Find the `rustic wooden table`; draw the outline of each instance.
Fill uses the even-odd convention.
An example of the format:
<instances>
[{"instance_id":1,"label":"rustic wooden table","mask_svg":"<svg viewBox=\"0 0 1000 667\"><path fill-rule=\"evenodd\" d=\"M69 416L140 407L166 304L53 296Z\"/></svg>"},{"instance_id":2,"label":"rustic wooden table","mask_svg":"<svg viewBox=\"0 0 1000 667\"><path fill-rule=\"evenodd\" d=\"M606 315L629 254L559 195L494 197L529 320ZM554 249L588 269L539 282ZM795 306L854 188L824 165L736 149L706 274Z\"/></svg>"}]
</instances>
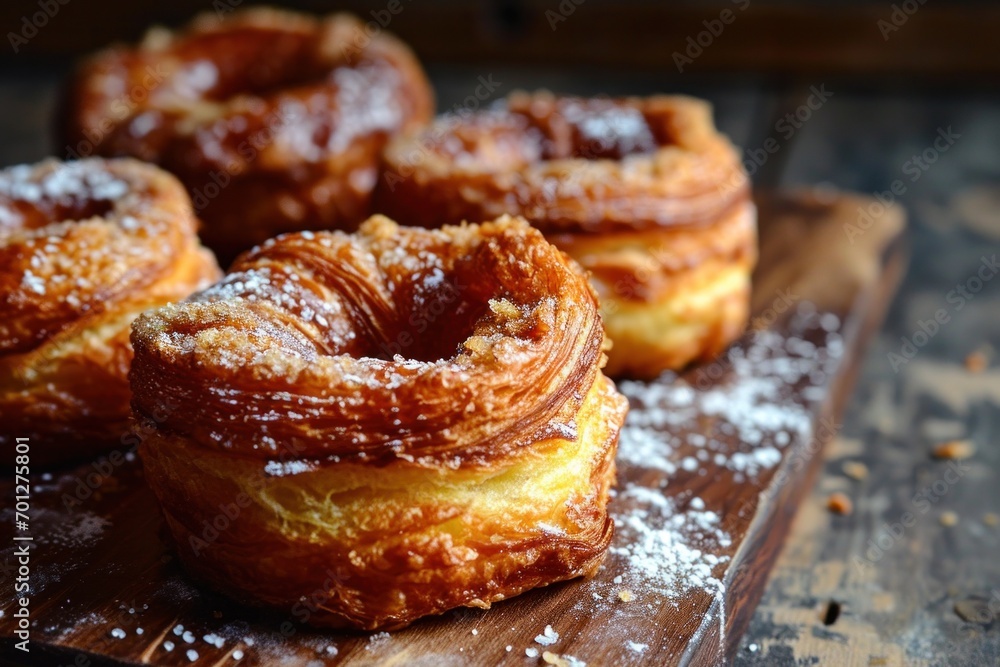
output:
<instances>
[{"instance_id":1,"label":"rustic wooden table","mask_svg":"<svg viewBox=\"0 0 1000 667\"><path fill-rule=\"evenodd\" d=\"M738 665L848 664L853 665L939 665L1000 664L1000 543L998 478L1000 469L1000 280L995 280L1000 239L1000 98L952 90L916 94L901 90L864 90L821 78L790 86L744 77L739 80L685 79L681 90L714 101L719 125L742 147L758 186L826 184L893 199L907 208L912 262L888 318L870 349L838 439L825 451L826 463L815 490L798 511L794 527L737 656ZM516 89L541 87L584 93L638 94L678 90L675 77L593 70L586 75L558 70L431 67L441 110L484 103L474 96L480 75L491 82L490 98ZM0 166L66 152L46 142L60 71L21 71L0 73ZM975 444L974 456L958 462L935 460L930 452L937 443L957 438ZM832 491L846 492L855 506L851 516L833 516L824 507ZM983 351L992 363L986 370L973 374L963 364L968 353ZM864 462L869 474L856 480L844 472L846 463ZM863 232L868 211L858 211L857 232Z\"/></svg>"}]
</instances>

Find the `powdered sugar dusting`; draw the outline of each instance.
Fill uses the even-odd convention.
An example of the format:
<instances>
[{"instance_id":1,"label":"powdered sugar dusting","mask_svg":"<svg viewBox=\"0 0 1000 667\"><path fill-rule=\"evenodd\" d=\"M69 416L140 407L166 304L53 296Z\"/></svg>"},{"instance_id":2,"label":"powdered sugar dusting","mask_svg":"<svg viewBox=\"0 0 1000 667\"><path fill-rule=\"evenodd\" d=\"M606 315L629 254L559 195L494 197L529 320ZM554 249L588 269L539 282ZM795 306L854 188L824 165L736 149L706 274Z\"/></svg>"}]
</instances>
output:
<instances>
[{"instance_id":1,"label":"powdered sugar dusting","mask_svg":"<svg viewBox=\"0 0 1000 667\"><path fill-rule=\"evenodd\" d=\"M39 537L38 541L42 543L62 546L72 549L78 549L88 547L98 540L104 533L105 529L112 525L105 517L90 512L84 511L73 514L70 520L59 521L57 528ZM47 515L47 511L39 510ZM39 516L39 521L44 517ZM53 515L53 519L57 518Z\"/></svg>"},{"instance_id":2,"label":"powdered sugar dusting","mask_svg":"<svg viewBox=\"0 0 1000 667\"><path fill-rule=\"evenodd\" d=\"M827 345L819 348L797 336L787 337L773 331L762 331L755 334L746 347L732 347L725 356L702 368L698 376L651 383L625 381L619 387L633 407L621 434L618 462L672 475L680 470L694 474L704 468L703 461L732 471L737 482L772 468L781 461L781 449L794 439L808 435L812 423L808 401L803 404L791 400L796 393L808 399L819 400L831 368L839 361L841 346L839 334L826 331ZM733 435L744 445L738 452L727 451Z\"/></svg>"},{"instance_id":3,"label":"powdered sugar dusting","mask_svg":"<svg viewBox=\"0 0 1000 667\"><path fill-rule=\"evenodd\" d=\"M711 510L679 509L673 500L651 489L631 484L619 496L631 501L631 507L614 517L618 534L610 552L618 561L625 574L621 582L640 594L654 594L672 603L695 588L714 594L724 591L723 583L714 575L717 566L728 561L730 557L714 555L732 545L731 538L720 526L720 516Z\"/></svg>"},{"instance_id":4,"label":"powdered sugar dusting","mask_svg":"<svg viewBox=\"0 0 1000 667\"><path fill-rule=\"evenodd\" d=\"M193 240L195 219L166 205L173 191L161 183L154 168L136 163L89 159L64 163L51 159L35 165L20 165L0 171L0 245L10 260L3 270L19 284L6 299L18 317L41 317L35 332L39 337L57 332L76 317L101 312L130 292L128 287L149 282L152 270L169 271L169 261L179 238L175 233L183 229ZM43 302L59 302L62 308L54 309ZM178 184L174 196L183 195Z\"/></svg>"},{"instance_id":5,"label":"powdered sugar dusting","mask_svg":"<svg viewBox=\"0 0 1000 667\"><path fill-rule=\"evenodd\" d=\"M618 385L632 406L621 435L618 455L620 491L609 507L617 528L606 568L616 576L596 576L574 610L594 614L594 608L635 621L638 615L652 615L665 604L676 607L689 604L691 593L711 598L721 647L725 641L725 576L736 548L717 498L710 507L705 498L691 494L689 480L707 476L706 485L729 477L733 483L754 482L755 488L766 488L768 477L782 461L786 447L811 438L816 404L826 394L826 383L837 368L843 348L835 314L819 315L808 307L790 318L787 336L771 330L756 332L721 358L684 377L669 375L651 383L625 381ZM641 653L652 646L657 629L634 623L610 629L630 651ZM670 491L676 477L687 481L678 491Z\"/></svg>"},{"instance_id":6,"label":"powdered sugar dusting","mask_svg":"<svg viewBox=\"0 0 1000 667\"><path fill-rule=\"evenodd\" d=\"M113 201L124 196L129 190L127 183L104 169L95 168L94 161L83 160L63 163L52 161L44 163L41 168L31 165L19 165L5 170L0 181L0 195L30 203L39 203L45 200L63 204L81 200L104 200Z\"/></svg>"}]
</instances>

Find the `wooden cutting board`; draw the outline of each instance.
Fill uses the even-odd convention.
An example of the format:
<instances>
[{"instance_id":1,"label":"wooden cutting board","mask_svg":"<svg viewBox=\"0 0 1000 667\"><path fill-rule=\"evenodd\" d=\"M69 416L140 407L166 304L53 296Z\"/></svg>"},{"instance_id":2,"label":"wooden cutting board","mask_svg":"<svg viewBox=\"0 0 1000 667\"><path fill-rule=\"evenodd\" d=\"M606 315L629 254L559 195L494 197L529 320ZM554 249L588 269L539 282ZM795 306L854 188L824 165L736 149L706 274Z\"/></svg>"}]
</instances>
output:
<instances>
[{"instance_id":1,"label":"wooden cutting board","mask_svg":"<svg viewBox=\"0 0 1000 667\"><path fill-rule=\"evenodd\" d=\"M755 278L751 329L724 357L678 377L665 376L651 383L620 382L632 405L619 448L617 493L611 504L617 527L611 553L598 576L534 591L486 610L461 609L390 634L353 634L311 631L291 612L273 613L244 608L190 582L163 541L163 523L132 451L77 467L48 473L32 469L30 654L15 649L14 482L2 480L0 655L11 664L126 665L423 665L650 664L715 665L731 656L761 594L792 517L819 463L822 445L834 432L866 339L883 314L903 268L902 214L895 208L883 213L868 199L827 192L760 196L760 267Z\"/></svg>"}]
</instances>

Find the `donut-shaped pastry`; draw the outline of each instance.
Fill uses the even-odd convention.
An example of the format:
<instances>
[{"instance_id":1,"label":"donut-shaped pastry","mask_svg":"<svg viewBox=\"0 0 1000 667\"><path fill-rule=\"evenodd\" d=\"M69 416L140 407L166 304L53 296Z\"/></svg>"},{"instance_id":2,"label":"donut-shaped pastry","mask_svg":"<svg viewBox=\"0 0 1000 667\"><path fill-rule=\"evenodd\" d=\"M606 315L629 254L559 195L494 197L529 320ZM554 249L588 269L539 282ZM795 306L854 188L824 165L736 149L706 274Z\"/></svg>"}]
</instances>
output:
<instances>
[{"instance_id":1,"label":"donut-shaped pastry","mask_svg":"<svg viewBox=\"0 0 1000 667\"><path fill-rule=\"evenodd\" d=\"M378 215L362 225L358 233L307 232L280 237L241 257L222 281L188 301L144 314L134 325L135 360L131 375L136 415L152 431L139 448L148 481L161 504L183 562L192 573L239 600L281 608L314 625L388 630L458 606L482 607L539 586L596 572L614 530L606 510L618 435L628 404L602 372L604 337L595 297L578 267L520 219L431 230L401 227ZM236 516L219 523L220 509L236 502ZM180 407L157 422L164 402Z\"/></svg>"},{"instance_id":2,"label":"donut-shaped pastry","mask_svg":"<svg viewBox=\"0 0 1000 667\"><path fill-rule=\"evenodd\" d=\"M259 8L236 12L221 19L213 13L197 17L186 30L176 33L154 28L137 47L113 47L90 58L79 69L69 89L64 129L65 149L69 155L132 156L161 165L178 176L188 188L197 213L205 223L201 237L227 264L235 255L279 233L309 229L353 228L369 215L380 155L387 141L394 133L424 124L433 114L433 94L418 62L407 47L385 31L372 35L358 19L341 13L321 18L277 10Z\"/></svg>"},{"instance_id":3,"label":"donut-shaped pastry","mask_svg":"<svg viewBox=\"0 0 1000 667\"><path fill-rule=\"evenodd\" d=\"M220 272L211 253L199 245L194 216L186 192L174 177L152 166L129 160L89 160L65 163L51 160L33 166L26 165L0 170L0 424L0 443L12 446L16 437L30 437L32 462L43 463L91 455L98 450L127 442L131 409L127 374L132 354L129 338L131 321L144 310L181 299L219 279Z\"/></svg>"},{"instance_id":4,"label":"donut-shaped pastry","mask_svg":"<svg viewBox=\"0 0 1000 667\"><path fill-rule=\"evenodd\" d=\"M714 129L709 104L691 98L672 96L620 99L558 97L548 93L516 93L497 108L455 116L444 116L420 133L395 139L386 150L384 171L376 193L376 209L403 223L431 227L459 222L491 219L502 213L523 216L589 271L600 300L608 335L613 343L605 373L648 377L717 355L743 330L748 314L749 276L756 259L756 213L749 196L748 180L732 145Z\"/></svg>"}]
</instances>

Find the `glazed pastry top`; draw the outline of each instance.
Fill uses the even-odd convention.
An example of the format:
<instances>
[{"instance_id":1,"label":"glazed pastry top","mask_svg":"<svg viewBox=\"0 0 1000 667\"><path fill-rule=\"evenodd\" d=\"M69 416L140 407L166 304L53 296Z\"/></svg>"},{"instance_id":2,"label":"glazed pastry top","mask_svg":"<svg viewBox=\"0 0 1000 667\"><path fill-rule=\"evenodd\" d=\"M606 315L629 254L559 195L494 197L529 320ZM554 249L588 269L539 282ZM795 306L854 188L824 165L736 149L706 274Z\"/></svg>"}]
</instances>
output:
<instances>
[{"instance_id":1,"label":"glazed pastry top","mask_svg":"<svg viewBox=\"0 0 1000 667\"><path fill-rule=\"evenodd\" d=\"M196 243L196 220L185 192L176 179L155 167L127 159L105 161L97 159L63 163L51 159L36 166L24 165L0 171L0 354L27 352L79 319L98 315L172 272L178 257Z\"/></svg>"},{"instance_id":2,"label":"glazed pastry top","mask_svg":"<svg viewBox=\"0 0 1000 667\"><path fill-rule=\"evenodd\" d=\"M591 386L602 357L604 336L594 295L579 268L522 221L510 219L433 231L403 228L377 215L354 236L329 232L291 234L269 242L240 258L223 281L187 302L142 315L134 326L132 383L137 411L151 414L164 397L180 407L159 428L182 433L205 446L237 451L250 457L272 458L290 443L298 459L355 457L365 461L407 461L416 465L458 467L483 465L559 429L573 429L572 407L580 404L579 388Z\"/></svg>"}]
</instances>

